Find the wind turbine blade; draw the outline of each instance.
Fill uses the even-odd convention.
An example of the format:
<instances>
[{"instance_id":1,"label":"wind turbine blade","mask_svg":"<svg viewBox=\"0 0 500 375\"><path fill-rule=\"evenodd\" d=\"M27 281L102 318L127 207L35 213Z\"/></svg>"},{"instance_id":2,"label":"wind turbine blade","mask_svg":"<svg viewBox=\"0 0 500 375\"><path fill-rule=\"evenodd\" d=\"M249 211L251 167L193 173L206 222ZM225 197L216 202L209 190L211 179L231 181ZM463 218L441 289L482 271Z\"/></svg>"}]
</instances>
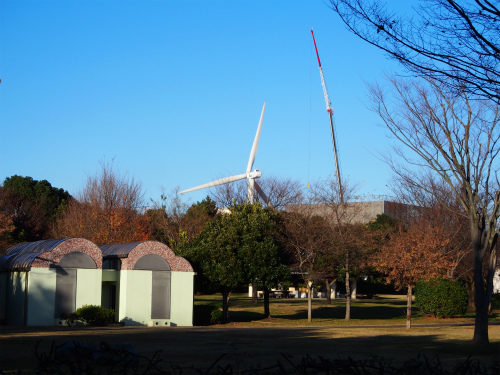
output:
<instances>
[{"instance_id":1,"label":"wind turbine blade","mask_svg":"<svg viewBox=\"0 0 500 375\"><path fill-rule=\"evenodd\" d=\"M259 195L264 201L268 206L273 207L269 199L262 189L256 181L254 181L254 185L255 189Z\"/></svg>"},{"instance_id":2,"label":"wind turbine blade","mask_svg":"<svg viewBox=\"0 0 500 375\"><path fill-rule=\"evenodd\" d=\"M188 189L181 191L180 194L182 194L198 190L216 186L229 183L247 178L247 174L243 172L243 174L236 175L220 179L207 183Z\"/></svg>"},{"instance_id":3,"label":"wind turbine blade","mask_svg":"<svg viewBox=\"0 0 500 375\"><path fill-rule=\"evenodd\" d=\"M253 165L256 155L258 147L260 136L263 119L265 111L266 103L264 103L259 123L257 131L251 151L248 163L246 173L250 172L252 169Z\"/></svg>"}]
</instances>

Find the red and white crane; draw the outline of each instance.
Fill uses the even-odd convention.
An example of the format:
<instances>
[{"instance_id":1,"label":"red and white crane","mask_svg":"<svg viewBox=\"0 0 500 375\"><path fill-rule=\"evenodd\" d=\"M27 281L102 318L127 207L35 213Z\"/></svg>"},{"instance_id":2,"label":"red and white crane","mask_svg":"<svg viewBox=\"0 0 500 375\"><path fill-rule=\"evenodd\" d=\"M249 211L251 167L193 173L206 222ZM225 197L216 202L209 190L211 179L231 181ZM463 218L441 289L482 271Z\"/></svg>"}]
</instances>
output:
<instances>
[{"instance_id":1,"label":"red and white crane","mask_svg":"<svg viewBox=\"0 0 500 375\"><path fill-rule=\"evenodd\" d=\"M333 148L335 160L337 180L338 180L339 194L340 200L343 204L343 190L342 188L340 171L338 158L336 142L333 123L333 110L331 106L325 81L321 64L319 56L314 35L313 30L311 30L313 40L318 61L321 80L326 105L326 109L329 115L330 126L332 138Z\"/></svg>"}]
</instances>

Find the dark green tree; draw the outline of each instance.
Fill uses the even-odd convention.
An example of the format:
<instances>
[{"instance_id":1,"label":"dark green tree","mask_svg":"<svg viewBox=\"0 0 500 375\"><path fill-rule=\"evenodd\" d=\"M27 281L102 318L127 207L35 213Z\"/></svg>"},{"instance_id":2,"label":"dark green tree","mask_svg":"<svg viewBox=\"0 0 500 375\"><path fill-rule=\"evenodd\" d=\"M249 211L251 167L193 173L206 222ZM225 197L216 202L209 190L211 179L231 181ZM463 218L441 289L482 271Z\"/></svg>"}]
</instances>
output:
<instances>
[{"instance_id":1,"label":"dark green tree","mask_svg":"<svg viewBox=\"0 0 500 375\"><path fill-rule=\"evenodd\" d=\"M11 238L14 243L46 239L50 236L50 232L56 220L66 209L70 196L67 191L54 187L46 180L37 181L30 177L25 177L14 175L5 179L3 184L0 188L0 207L1 211L7 213L12 221L14 229L11 233Z\"/></svg>"},{"instance_id":2,"label":"dark green tree","mask_svg":"<svg viewBox=\"0 0 500 375\"><path fill-rule=\"evenodd\" d=\"M239 253L244 262L245 272L249 281L262 285L264 296L264 314L266 318L270 317L269 296L270 288L275 286L289 278L290 272L289 267L284 264L285 261L283 252L278 239L278 231L279 215L275 210L264 209L259 205L255 205L246 204L234 207L233 215L237 213L242 235L242 246Z\"/></svg>"},{"instance_id":3,"label":"dark green tree","mask_svg":"<svg viewBox=\"0 0 500 375\"><path fill-rule=\"evenodd\" d=\"M288 274L288 270L279 262L279 247L274 237L276 223L271 212L262 208L260 204L244 204L231 206L229 214L222 215L219 219L208 223L194 239L188 244L179 248L179 253L194 262L214 289L222 293L223 321L228 322L228 305L230 293L236 288L257 279L266 289L284 279ZM269 316L269 307L267 302L266 311L266 316Z\"/></svg>"}]
</instances>

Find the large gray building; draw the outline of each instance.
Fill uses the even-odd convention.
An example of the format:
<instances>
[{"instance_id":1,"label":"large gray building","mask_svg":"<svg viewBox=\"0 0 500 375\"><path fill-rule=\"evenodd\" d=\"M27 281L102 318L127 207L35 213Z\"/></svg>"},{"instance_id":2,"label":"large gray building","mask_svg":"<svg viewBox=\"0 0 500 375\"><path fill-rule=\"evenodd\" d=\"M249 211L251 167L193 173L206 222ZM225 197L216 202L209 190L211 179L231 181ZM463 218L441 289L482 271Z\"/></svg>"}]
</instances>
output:
<instances>
[{"instance_id":1,"label":"large gray building","mask_svg":"<svg viewBox=\"0 0 500 375\"><path fill-rule=\"evenodd\" d=\"M300 205L288 206L286 210L301 212L305 214L319 215L325 217L330 217L337 222L350 223L368 223L377 219L377 215L384 214L395 219L401 219L405 217L414 217L418 214L419 208L415 206L411 206L400 203L381 200L383 201L355 202L347 202L343 204L326 204Z\"/></svg>"}]
</instances>

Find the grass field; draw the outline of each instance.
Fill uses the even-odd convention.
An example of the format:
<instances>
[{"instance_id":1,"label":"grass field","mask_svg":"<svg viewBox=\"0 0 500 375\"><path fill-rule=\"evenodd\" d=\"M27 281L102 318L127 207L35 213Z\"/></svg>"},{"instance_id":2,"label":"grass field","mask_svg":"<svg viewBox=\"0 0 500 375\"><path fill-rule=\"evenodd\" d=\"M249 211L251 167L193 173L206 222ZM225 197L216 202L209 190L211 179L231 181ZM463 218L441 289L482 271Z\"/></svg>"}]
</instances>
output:
<instances>
[{"instance_id":1,"label":"grass field","mask_svg":"<svg viewBox=\"0 0 500 375\"><path fill-rule=\"evenodd\" d=\"M487 347L477 348L470 343L473 333L473 315L456 319L428 319L416 311L412 330L405 330L405 297L395 296L384 296L377 300L353 300L352 320L345 323L344 316L345 301L336 299L332 305L326 305L325 300L314 300L313 323L307 323L307 301L300 299L271 300L271 319L263 319L262 301L256 307L245 295L232 296L230 304L231 324L202 327L173 327L157 328L112 326L68 328L62 327L2 327L0 338L0 370L7 372L22 369L28 372L36 368L37 362L32 350L38 344L41 351L49 351L52 343L58 345L70 340L99 345L102 341L111 344L128 342L141 354L150 357L157 351L161 350L162 366L169 367L175 365L186 368L192 366L205 370L222 355L226 355L219 364L228 363L241 369L260 364L264 366L287 362L282 355L294 356L292 361L298 361L306 355L317 357L362 359L374 355L392 360L394 365L422 354L432 359L437 354L446 367L472 356L487 365L498 359L500 351L500 318L497 311L492 317L489 332L491 344ZM196 298L196 304L219 304L219 296L201 296Z\"/></svg>"}]
</instances>

